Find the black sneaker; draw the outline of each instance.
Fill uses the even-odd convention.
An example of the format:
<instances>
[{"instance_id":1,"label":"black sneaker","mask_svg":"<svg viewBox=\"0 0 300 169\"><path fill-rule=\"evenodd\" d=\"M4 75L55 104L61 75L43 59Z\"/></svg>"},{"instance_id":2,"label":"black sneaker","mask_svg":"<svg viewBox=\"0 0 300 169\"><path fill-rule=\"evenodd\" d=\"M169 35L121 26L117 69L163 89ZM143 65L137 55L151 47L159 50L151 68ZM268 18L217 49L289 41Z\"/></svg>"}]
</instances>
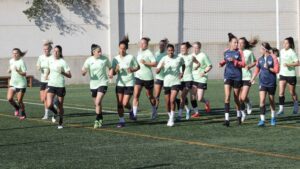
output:
<instances>
[{"instance_id":1,"label":"black sneaker","mask_svg":"<svg viewBox=\"0 0 300 169\"><path fill-rule=\"evenodd\" d=\"M237 121L238 125L241 125L242 124L241 117L237 117Z\"/></svg>"},{"instance_id":2,"label":"black sneaker","mask_svg":"<svg viewBox=\"0 0 300 169\"><path fill-rule=\"evenodd\" d=\"M227 127L231 126L230 125L230 121L229 120L225 120L223 125Z\"/></svg>"}]
</instances>

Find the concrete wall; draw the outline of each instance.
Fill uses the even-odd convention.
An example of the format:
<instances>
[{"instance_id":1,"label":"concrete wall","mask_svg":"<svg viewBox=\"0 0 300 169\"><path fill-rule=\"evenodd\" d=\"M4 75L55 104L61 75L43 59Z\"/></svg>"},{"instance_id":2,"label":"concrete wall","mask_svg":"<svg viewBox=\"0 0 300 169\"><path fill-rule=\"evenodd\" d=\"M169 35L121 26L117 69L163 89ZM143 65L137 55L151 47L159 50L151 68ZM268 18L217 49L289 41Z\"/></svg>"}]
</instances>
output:
<instances>
[{"instance_id":1,"label":"concrete wall","mask_svg":"<svg viewBox=\"0 0 300 169\"><path fill-rule=\"evenodd\" d=\"M61 16L65 21L63 23L57 22L48 30L42 31L32 22L30 22L22 12L30 6L23 1L13 0L0 0L0 38L0 63L6 64L11 53L12 47L19 47L29 51L25 59L29 68L29 73L38 77L38 72L35 71L35 67L36 57L42 53L42 39L52 39L55 44L61 44L64 50L64 54L71 67L74 77L66 82L71 83L80 83L87 82L87 78L82 78L79 74L81 65L85 58L90 52L90 47L91 43L96 43L102 46L104 53L108 54L111 58L117 54L119 40L127 33L130 38L130 46L129 53L136 55L138 50L139 32L139 14L140 0L95 0L98 13L94 8L88 10L80 5L70 8L62 7ZM254 36L258 35L261 41L267 41L276 47L276 29L275 0L254 0L250 1L232 0L144 0L143 27L143 35L151 38L151 48L153 51L157 50L157 43L163 38L168 37L171 43L179 44L183 41L200 41L203 45L203 51L209 55L215 66L222 57L222 52L227 46L227 33L232 31L237 37L244 36L249 39ZM300 21L299 12L300 9L298 0L279 0L280 6L280 39L282 40L286 37L291 36L295 37L296 42L299 47L299 25ZM221 78L224 71L216 66L210 74L210 78ZM5 75L6 69L3 65L0 69L0 75ZM258 47L254 49L256 57L260 55ZM70 33L64 26L74 28ZM85 1L77 1L81 3Z\"/></svg>"}]
</instances>

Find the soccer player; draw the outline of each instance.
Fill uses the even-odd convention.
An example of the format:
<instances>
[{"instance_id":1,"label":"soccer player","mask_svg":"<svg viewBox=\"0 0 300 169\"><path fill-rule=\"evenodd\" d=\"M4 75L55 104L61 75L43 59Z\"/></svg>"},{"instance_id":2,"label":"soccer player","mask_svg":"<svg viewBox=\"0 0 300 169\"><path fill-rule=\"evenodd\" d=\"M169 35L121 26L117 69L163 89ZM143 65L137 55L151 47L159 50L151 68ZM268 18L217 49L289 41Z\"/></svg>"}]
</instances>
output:
<instances>
[{"instance_id":1,"label":"soccer player","mask_svg":"<svg viewBox=\"0 0 300 169\"><path fill-rule=\"evenodd\" d=\"M64 107L63 109L64 98L66 94L65 83L65 77L70 78L72 77L70 70L70 68L66 61L63 58L62 47L58 45L54 48L53 56L49 60L49 71L47 72L46 79L48 79L47 95L46 102L47 100L47 108L52 111L55 115L52 118L52 122L55 123L57 115L59 115L59 118L58 129L62 129L63 127L63 123ZM55 95L56 97L57 95L58 103L57 109L55 109L53 105Z\"/></svg>"},{"instance_id":2,"label":"soccer player","mask_svg":"<svg viewBox=\"0 0 300 169\"><path fill-rule=\"evenodd\" d=\"M113 61L112 62L112 67L115 75L117 75L116 84L116 94L118 105L119 122L117 126L119 128L124 127L125 125L124 112L124 108L126 108L130 110L130 111L132 115L132 107L130 103L131 96L133 95L134 85L134 74L138 69L139 71L139 66L137 62L135 57L127 53L128 45L129 41L128 37L126 37L121 41L119 43L119 55L114 57Z\"/></svg>"},{"instance_id":3,"label":"soccer player","mask_svg":"<svg viewBox=\"0 0 300 169\"><path fill-rule=\"evenodd\" d=\"M41 101L44 105L45 110L44 115L42 119L45 120L49 118L49 111L47 107L46 96L46 90L48 81L46 78L47 73L49 70L49 59L54 56L51 55L52 46L53 42L51 41L46 41L43 46L43 50L44 54L40 55L38 58L37 64L36 65L39 72L40 70L41 75L40 86L40 99Z\"/></svg>"},{"instance_id":4,"label":"soccer player","mask_svg":"<svg viewBox=\"0 0 300 169\"><path fill-rule=\"evenodd\" d=\"M244 59L245 57L245 66L246 67L242 68L242 82L243 80L242 87L240 93L241 114L241 122L245 122L244 121L246 117L245 109L247 106L247 114L251 114L252 110L252 105L248 96L250 89L251 85L250 81L252 76L252 72L251 70L256 64L256 59L251 49L255 47L255 46L258 42L258 38L254 38L250 41L248 41L245 37L243 37L238 40L239 50L243 51Z\"/></svg>"},{"instance_id":5,"label":"soccer player","mask_svg":"<svg viewBox=\"0 0 300 169\"><path fill-rule=\"evenodd\" d=\"M157 67L156 73L160 73L162 70L164 73L164 87L165 101L166 107L169 117L169 119L166 125L170 127L174 126L175 106L175 100L179 90L181 87L181 83L180 79L183 77L183 73L185 69L184 61L182 57L179 56L174 54L174 45L170 44L167 47L167 51L168 55L162 58L159 63ZM182 72L181 70L182 67Z\"/></svg>"},{"instance_id":6,"label":"soccer player","mask_svg":"<svg viewBox=\"0 0 300 169\"><path fill-rule=\"evenodd\" d=\"M265 103L267 93L269 95L269 99L271 112L271 125L274 126L276 125L275 112L275 102L274 97L276 90L276 75L279 71L279 64L277 58L274 54L270 54L272 49L269 43L265 42L263 42L260 51L262 55L260 58L258 58L255 71L251 80L252 85L253 84L256 77L259 73L259 85L260 107L260 120L258 124L258 126L264 126L265 124L265 120L266 108Z\"/></svg>"},{"instance_id":7,"label":"soccer player","mask_svg":"<svg viewBox=\"0 0 300 169\"><path fill-rule=\"evenodd\" d=\"M182 110L184 107L186 103L186 97L189 92L191 96L192 94L193 77L192 73L193 69L197 70L200 66L199 62L197 60L193 55L189 54L189 49L193 46L188 42L182 42L180 48L180 53L178 56L183 58L185 66L185 68L183 76L181 80L181 92L180 103L180 107L178 111L178 115L177 120L180 121L182 116ZM190 109L188 108L186 112L186 119L189 119L190 113ZM197 65L194 69L193 67L193 63L197 64Z\"/></svg>"},{"instance_id":8,"label":"soccer player","mask_svg":"<svg viewBox=\"0 0 300 169\"><path fill-rule=\"evenodd\" d=\"M296 67L299 66L299 60L297 55L294 50L295 50L295 48L294 41L292 37L289 37L284 40L283 47L284 47L280 52L279 60L280 64L279 81L279 110L276 114L280 115L284 113L285 95L285 90L287 85L292 98L294 105L293 110L293 114L297 114L299 108L298 103L298 99L296 91L297 78L296 75Z\"/></svg>"},{"instance_id":9,"label":"soccer player","mask_svg":"<svg viewBox=\"0 0 300 169\"><path fill-rule=\"evenodd\" d=\"M15 108L15 111L14 115L19 117L20 120L24 120L26 118L25 107L24 102L23 104L23 99L26 92L27 83L26 76L27 68L25 63L23 59L21 59L25 56L26 52L21 51L19 48L14 48L12 51L12 57L9 62L9 66L8 73L10 73L11 78L10 78L8 91L7 94L7 99L10 104ZM14 99L15 94L17 98L17 103ZM21 111L21 113L18 112Z\"/></svg>"},{"instance_id":10,"label":"soccer player","mask_svg":"<svg viewBox=\"0 0 300 169\"><path fill-rule=\"evenodd\" d=\"M230 126L229 116L230 106L230 101L231 91L233 87L234 99L236 106L237 116L238 120L238 124L241 124L241 119L240 106L239 95L240 89L242 85L242 69L245 65L245 60L243 54L243 52L238 49L238 39L231 33L228 34L229 40L229 49L227 49L224 53L224 58L219 64L220 68L226 65L224 73L224 85L225 97L224 101L225 113L225 120L224 125L228 127Z\"/></svg>"},{"instance_id":11,"label":"soccer player","mask_svg":"<svg viewBox=\"0 0 300 169\"><path fill-rule=\"evenodd\" d=\"M155 117L157 112L156 109L156 101L154 96L153 95L154 79L152 71L152 67L156 67L157 63L155 58L151 51L148 48L148 46L150 39L146 37L143 37L140 41L140 51L138 52L137 61L140 67L140 69L139 70L135 72L135 79L133 103L133 114L130 115L130 119L135 121L136 119L137 121L137 115L139 102L139 98L141 93L142 87L145 87L146 91L146 94L149 99L152 106L152 116L150 117Z\"/></svg>"},{"instance_id":12,"label":"soccer player","mask_svg":"<svg viewBox=\"0 0 300 169\"><path fill-rule=\"evenodd\" d=\"M156 77L154 88L154 94L156 101L156 109L158 109L159 103L160 94L163 86L163 82L164 76L163 71L160 71L160 73L156 74L155 79ZM166 48L168 44L168 39L164 39L160 41L159 46L159 51L157 51L155 55L156 57L156 62L159 63L159 62L163 57L167 55ZM154 119L157 117L153 116L152 119Z\"/></svg>"},{"instance_id":13,"label":"soccer player","mask_svg":"<svg viewBox=\"0 0 300 169\"><path fill-rule=\"evenodd\" d=\"M201 51L201 46L202 46L200 42L196 42L194 43L193 44L193 49L194 51L192 55L195 57L200 64L200 68L196 69L198 65L194 63L193 65L193 69L192 73L193 77L193 95L194 95L197 100L196 100L192 100L191 102L194 109L194 113L191 118L196 118L200 117L200 115L197 108L196 110L195 108L197 104L197 101L201 102L205 104L205 110L208 114L210 111L210 104L209 100L205 99L204 96L205 90L207 90L207 85L208 73L212 68L212 64L209 58L205 53Z\"/></svg>"},{"instance_id":14,"label":"soccer player","mask_svg":"<svg viewBox=\"0 0 300 169\"><path fill-rule=\"evenodd\" d=\"M102 55L102 51L100 46L96 44L92 44L91 47L91 55L90 57L86 59L82 68L82 75L84 76L88 73L90 77L90 88L92 97L95 105L96 119L94 123L94 128L101 128L103 124L102 103L102 101L107 91L108 86L108 74L107 69L109 69L109 75L111 79L113 77L111 63L110 61L106 56Z\"/></svg>"}]
</instances>

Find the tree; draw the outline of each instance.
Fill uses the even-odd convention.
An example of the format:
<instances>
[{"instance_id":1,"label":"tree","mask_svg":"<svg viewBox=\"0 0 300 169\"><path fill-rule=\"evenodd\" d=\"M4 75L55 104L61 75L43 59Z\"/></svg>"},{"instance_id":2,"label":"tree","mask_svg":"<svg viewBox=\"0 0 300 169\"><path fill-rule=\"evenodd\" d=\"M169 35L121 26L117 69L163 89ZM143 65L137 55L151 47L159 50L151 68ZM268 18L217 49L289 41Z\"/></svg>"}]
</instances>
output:
<instances>
[{"instance_id":1,"label":"tree","mask_svg":"<svg viewBox=\"0 0 300 169\"><path fill-rule=\"evenodd\" d=\"M27 17L29 21L34 21L35 25L39 27L40 30L45 31L49 29L53 26L57 27L61 34L71 34L79 32L83 34L86 30L80 25L72 23L72 21L66 19L62 14L62 7L64 7L68 10L82 19L86 24L90 24L95 25L96 28L99 29L102 27L107 28L107 25L103 23L100 19L102 16L101 12L98 8L96 0L31 0L31 3L29 0L25 3L31 5L28 9L24 10L23 12Z\"/></svg>"}]
</instances>

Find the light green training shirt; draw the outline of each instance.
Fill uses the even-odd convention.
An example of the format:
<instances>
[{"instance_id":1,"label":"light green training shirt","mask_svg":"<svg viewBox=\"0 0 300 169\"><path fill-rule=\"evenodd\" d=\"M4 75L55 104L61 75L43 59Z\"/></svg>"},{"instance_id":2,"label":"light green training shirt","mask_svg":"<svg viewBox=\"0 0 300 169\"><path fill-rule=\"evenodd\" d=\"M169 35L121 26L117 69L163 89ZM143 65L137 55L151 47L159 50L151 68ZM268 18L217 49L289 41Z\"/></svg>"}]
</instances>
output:
<instances>
[{"instance_id":1,"label":"light green training shirt","mask_svg":"<svg viewBox=\"0 0 300 169\"><path fill-rule=\"evenodd\" d=\"M287 67L283 65L286 64L290 64L299 60L297 55L294 50L290 48L290 49L287 50L283 49L280 52L279 63L280 61L280 70L279 74L283 76L286 76L291 77L296 76L296 67Z\"/></svg>"},{"instance_id":2,"label":"light green training shirt","mask_svg":"<svg viewBox=\"0 0 300 169\"><path fill-rule=\"evenodd\" d=\"M137 68L138 66L138 64L135 57L131 55L127 54L126 56L122 57L119 55L114 57L112 64L113 69L115 69L118 64L119 66L119 73L118 71L116 82L117 86L126 87L133 87L134 85L135 80L134 79L134 73L131 73L126 70L129 68Z\"/></svg>"},{"instance_id":3,"label":"light green training shirt","mask_svg":"<svg viewBox=\"0 0 300 169\"><path fill-rule=\"evenodd\" d=\"M11 86L17 88L26 88L27 86L27 82L26 77L19 74L16 70L20 70L22 72L27 72L27 68L25 63L23 59L21 58L17 60L16 61L13 57L9 62L10 66L9 68L11 71L11 78L9 84Z\"/></svg>"},{"instance_id":4,"label":"light green training shirt","mask_svg":"<svg viewBox=\"0 0 300 169\"><path fill-rule=\"evenodd\" d=\"M109 61L108 57L102 55L101 57L96 58L93 56L89 56L91 57L87 58L83 66L83 69L87 70L89 74L90 78L90 89L96 89L100 87L101 86L107 86L109 81L107 69L109 69L112 67L111 64L110 59Z\"/></svg>"},{"instance_id":5,"label":"light green training shirt","mask_svg":"<svg viewBox=\"0 0 300 169\"><path fill-rule=\"evenodd\" d=\"M247 49L245 50L243 50L243 54L245 59L245 64L248 65L252 64L252 63L256 62L256 59L252 51ZM242 80L251 80L252 76L252 70L247 70L244 68L242 68Z\"/></svg>"},{"instance_id":6,"label":"light green training shirt","mask_svg":"<svg viewBox=\"0 0 300 169\"><path fill-rule=\"evenodd\" d=\"M70 71L70 68L66 61L62 58L58 59L56 59L53 57L49 59L49 69L50 73L48 77L48 86L57 87L61 87L59 88L65 87L65 79L64 75L60 74L63 72L67 72Z\"/></svg>"},{"instance_id":7,"label":"light green training shirt","mask_svg":"<svg viewBox=\"0 0 300 169\"><path fill-rule=\"evenodd\" d=\"M212 64L209 58L205 53L201 52L200 53L196 55L197 54L193 54L198 62L200 63L200 67L198 69L194 69L198 66L196 63L193 63L193 69L192 73L193 77L193 81L200 83L207 83L208 76L207 73L205 74L201 77L200 74L205 72L203 71L205 71L207 67L211 66Z\"/></svg>"},{"instance_id":8,"label":"light green training shirt","mask_svg":"<svg viewBox=\"0 0 300 169\"><path fill-rule=\"evenodd\" d=\"M140 69L136 72L135 73L135 77L140 78L138 79L149 81L154 79L152 71L152 68L141 63L141 60L145 60L144 61L153 63L157 61L156 60L154 56L150 50L149 49L145 49L147 50L141 51L139 52L137 57L137 61L140 67Z\"/></svg>"},{"instance_id":9,"label":"light green training shirt","mask_svg":"<svg viewBox=\"0 0 300 169\"><path fill-rule=\"evenodd\" d=\"M168 54L166 52L162 52L162 53L159 51L157 51L155 55L156 57L156 62L159 63L162 58ZM159 74L156 74L156 79L163 80L164 79L164 75L162 70Z\"/></svg>"},{"instance_id":10,"label":"light green training shirt","mask_svg":"<svg viewBox=\"0 0 300 169\"><path fill-rule=\"evenodd\" d=\"M174 55L173 58L171 58L168 56L163 57L160 61L158 65L158 67L162 67L161 66L164 62L164 69L160 70L163 71L164 71L164 87L171 87L175 85L179 85L181 84L181 80L179 78L180 72L181 74L181 68L183 64L184 66L184 62L183 58L177 55Z\"/></svg>"},{"instance_id":11,"label":"light green training shirt","mask_svg":"<svg viewBox=\"0 0 300 169\"><path fill-rule=\"evenodd\" d=\"M46 81L46 76L49 70L49 59L54 56L50 55L51 56L41 55L40 55L38 58L37 64L36 64L38 68L39 66L41 74L40 80L41 82L46 83L49 81L47 79Z\"/></svg>"}]
</instances>

